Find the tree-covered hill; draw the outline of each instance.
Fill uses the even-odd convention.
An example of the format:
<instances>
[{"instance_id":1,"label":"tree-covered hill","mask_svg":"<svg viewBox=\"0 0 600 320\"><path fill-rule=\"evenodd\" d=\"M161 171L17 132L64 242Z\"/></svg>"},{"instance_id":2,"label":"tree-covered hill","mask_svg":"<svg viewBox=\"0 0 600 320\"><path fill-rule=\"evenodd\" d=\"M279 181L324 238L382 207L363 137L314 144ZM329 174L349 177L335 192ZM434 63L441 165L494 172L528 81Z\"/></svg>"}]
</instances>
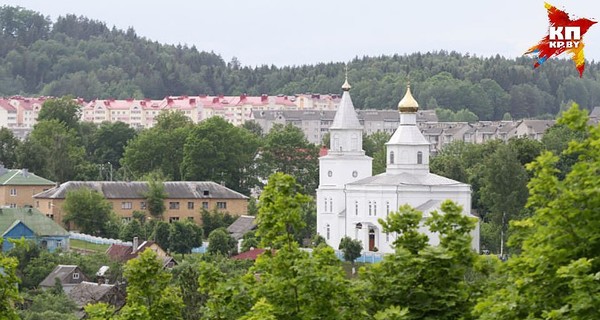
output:
<instances>
[{"instance_id":1,"label":"tree-covered hill","mask_svg":"<svg viewBox=\"0 0 600 320\"><path fill-rule=\"evenodd\" d=\"M42 14L18 7L2 6L0 10L0 95L73 95L87 99L102 98L161 98L168 95L226 94L231 95L246 93L253 95L263 94L330 93L338 92L344 76L344 62L311 65L279 67L271 66L248 67L235 58L226 63L217 53L199 50L195 47L166 45L138 36L132 28L125 31L108 27L105 23L71 15L64 16L52 21ZM403 93L408 73L416 97L424 108L444 108L456 111L466 108L475 113L480 120L499 119L507 112L515 118L554 115L571 100L588 109L600 104L599 63L587 62L584 77L580 79L571 60L551 60L534 71L532 58L507 59L499 56L485 58L444 51L404 55L354 58L349 64L349 77L353 87L353 100L358 108L393 108Z\"/></svg>"}]
</instances>

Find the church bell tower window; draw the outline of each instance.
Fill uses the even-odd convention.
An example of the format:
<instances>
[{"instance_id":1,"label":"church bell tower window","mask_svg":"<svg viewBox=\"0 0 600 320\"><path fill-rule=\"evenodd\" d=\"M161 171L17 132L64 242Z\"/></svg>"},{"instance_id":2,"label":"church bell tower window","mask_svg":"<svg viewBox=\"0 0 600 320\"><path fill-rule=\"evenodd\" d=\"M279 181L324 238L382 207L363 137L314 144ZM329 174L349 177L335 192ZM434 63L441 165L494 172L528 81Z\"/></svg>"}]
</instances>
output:
<instances>
[{"instance_id":1,"label":"church bell tower window","mask_svg":"<svg viewBox=\"0 0 600 320\"><path fill-rule=\"evenodd\" d=\"M394 152L392 151L390 151L389 160L390 160L390 164L394 164Z\"/></svg>"},{"instance_id":2,"label":"church bell tower window","mask_svg":"<svg viewBox=\"0 0 600 320\"><path fill-rule=\"evenodd\" d=\"M418 153L417 151L417 164L422 164L423 162L423 154L420 150Z\"/></svg>"}]
</instances>

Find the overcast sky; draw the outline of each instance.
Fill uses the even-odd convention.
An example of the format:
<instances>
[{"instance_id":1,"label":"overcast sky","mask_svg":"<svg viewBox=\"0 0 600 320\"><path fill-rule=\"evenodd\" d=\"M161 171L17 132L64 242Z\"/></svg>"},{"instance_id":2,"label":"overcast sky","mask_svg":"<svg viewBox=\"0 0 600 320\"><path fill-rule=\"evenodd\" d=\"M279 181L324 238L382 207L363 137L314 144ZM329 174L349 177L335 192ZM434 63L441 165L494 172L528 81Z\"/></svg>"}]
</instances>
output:
<instances>
[{"instance_id":1,"label":"overcast sky","mask_svg":"<svg viewBox=\"0 0 600 320\"><path fill-rule=\"evenodd\" d=\"M140 36L163 43L195 45L199 50L215 51L228 61L235 56L245 65L274 64L278 66L310 64L334 61L348 61L357 56L371 56L433 51L442 49L487 56L498 54L511 58L521 56L526 49L535 44L547 33L548 23L543 0L514 0L496 1L466 0L444 1L422 0L409 1L389 0L360 1L356 0L309 0L297 1L275 0L221 0L215 1L173 0L166 1L144 0L0 0L1 5L17 5L40 12L55 21L58 16L70 13L106 22L109 27L115 26L122 29L132 26ZM600 2L587 0L549 0L551 4L573 15L600 21ZM600 23L590 29L584 38L586 59L600 61Z\"/></svg>"}]
</instances>

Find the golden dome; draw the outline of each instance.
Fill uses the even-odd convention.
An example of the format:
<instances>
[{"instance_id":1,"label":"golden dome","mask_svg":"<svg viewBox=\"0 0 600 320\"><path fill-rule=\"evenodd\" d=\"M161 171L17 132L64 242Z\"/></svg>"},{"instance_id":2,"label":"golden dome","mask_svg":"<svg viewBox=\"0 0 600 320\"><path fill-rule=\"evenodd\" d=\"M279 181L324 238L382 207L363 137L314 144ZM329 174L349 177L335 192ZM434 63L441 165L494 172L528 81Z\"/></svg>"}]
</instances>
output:
<instances>
[{"instance_id":1,"label":"golden dome","mask_svg":"<svg viewBox=\"0 0 600 320\"><path fill-rule=\"evenodd\" d=\"M398 110L401 112L416 113L419 107L417 102L414 98L411 93L410 86L410 84L407 85L407 90L405 95L399 103L398 106Z\"/></svg>"}]
</instances>

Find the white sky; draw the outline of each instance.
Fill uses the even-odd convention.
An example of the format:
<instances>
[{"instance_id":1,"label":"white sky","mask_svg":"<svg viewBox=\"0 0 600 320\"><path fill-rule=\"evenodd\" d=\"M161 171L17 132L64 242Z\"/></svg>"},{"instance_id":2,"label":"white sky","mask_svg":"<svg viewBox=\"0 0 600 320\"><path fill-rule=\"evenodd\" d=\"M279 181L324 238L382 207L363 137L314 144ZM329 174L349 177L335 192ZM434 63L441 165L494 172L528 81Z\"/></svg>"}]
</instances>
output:
<instances>
[{"instance_id":1,"label":"white sky","mask_svg":"<svg viewBox=\"0 0 600 320\"><path fill-rule=\"evenodd\" d=\"M122 29L132 26L140 36L162 43L195 45L199 50L214 51L228 61L235 55L244 65L274 64L278 66L348 61L357 56L370 56L412 53L444 49L486 56L498 54L512 58L520 56L527 49L538 42L547 32L548 22L543 0L471 0L438 1L428 0L403 1L399 0L306 0L298 1L276 0L220 0L216 1L172 0L168 1L146 0L0 0L0 5L18 5L50 16L53 21L59 16L70 13L106 22L109 27L115 26ZM587 0L549 0L552 4L575 16L600 21L600 2ZM584 37L586 59L600 61L600 24L595 24Z\"/></svg>"}]
</instances>

